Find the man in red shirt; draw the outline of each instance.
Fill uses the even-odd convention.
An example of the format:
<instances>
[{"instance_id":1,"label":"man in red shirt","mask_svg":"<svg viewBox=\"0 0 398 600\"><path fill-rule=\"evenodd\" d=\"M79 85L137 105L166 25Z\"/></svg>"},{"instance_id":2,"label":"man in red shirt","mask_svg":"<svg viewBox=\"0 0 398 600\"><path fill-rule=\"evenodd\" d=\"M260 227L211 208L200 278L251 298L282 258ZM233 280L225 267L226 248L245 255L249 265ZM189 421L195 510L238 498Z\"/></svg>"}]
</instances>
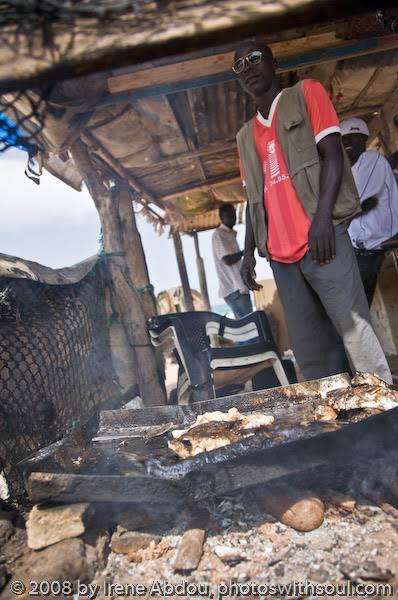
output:
<instances>
[{"instance_id":1,"label":"man in red shirt","mask_svg":"<svg viewBox=\"0 0 398 600\"><path fill-rule=\"evenodd\" d=\"M264 218L266 222L266 252L269 258L286 316L291 340L297 361L306 379L315 379L347 370L346 353L354 370L375 372L388 382L393 381L384 354L371 326L368 306L347 230L348 222L337 218L335 212L345 215L341 202L344 160L338 117L325 90L319 82L305 79L300 85L306 108L305 118L310 124L309 129L301 129L300 141L305 152L316 144L315 160L321 167L316 187L309 179L293 177L298 174L289 172L288 163L292 164L291 156L285 156L282 146L297 124L303 125L303 117L297 114L296 105L286 121L286 104L284 104L284 123L278 122L278 107L284 92L279 85L271 50L259 42L251 41L242 44L236 52L233 69L243 89L256 99L258 111L252 122L250 134L255 146L256 160L250 160L250 152L240 146L242 179L245 186L246 173L252 178L248 197L251 207L260 200L251 198L260 166L264 192ZM259 289L254 272L255 263L254 254L256 235L247 209L245 250L241 270L243 281L250 290ZM316 210L312 211L303 199L315 194ZM350 190L350 182L345 171L344 189ZM313 138L303 142L303 132ZM237 136L240 144L249 137ZM306 186L306 194L299 186ZM311 160L302 169L311 165ZM351 205L355 207L355 196ZM335 207L337 197L340 203Z\"/></svg>"}]
</instances>

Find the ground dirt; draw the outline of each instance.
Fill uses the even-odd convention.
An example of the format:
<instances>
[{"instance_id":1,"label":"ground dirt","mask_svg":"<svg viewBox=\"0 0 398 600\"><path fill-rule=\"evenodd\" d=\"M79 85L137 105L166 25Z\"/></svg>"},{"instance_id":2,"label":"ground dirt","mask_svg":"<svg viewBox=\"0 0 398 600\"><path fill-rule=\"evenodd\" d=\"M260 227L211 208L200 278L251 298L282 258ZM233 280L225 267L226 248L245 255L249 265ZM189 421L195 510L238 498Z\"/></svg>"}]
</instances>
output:
<instances>
[{"instance_id":1,"label":"ground dirt","mask_svg":"<svg viewBox=\"0 0 398 600\"><path fill-rule=\"evenodd\" d=\"M254 494L248 490L243 493L224 498L218 498L200 505L210 513L201 561L196 570L189 573L175 573L173 563L182 535L187 528L197 507L181 506L173 513L169 510L161 523L158 516L149 527L143 521L138 529L160 534L161 538L144 549L125 555L110 552L110 540L118 519L117 511L96 510L97 517L82 537L62 541L37 552L27 548L24 524L29 507L17 507L10 520L14 528L11 536L3 543L0 556L0 571L5 568L7 580L0 597L4 600L17 597L9 588L13 581L22 581L27 587L30 580L80 580L80 597L87 597L87 584L92 584L93 596L102 600L111 597L214 597L283 597L277 590L264 596L264 588L256 586L297 582L319 584L389 584L396 590L394 597L398 598L398 509L389 503L377 506L365 498L357 497L355 509L348 513L327 503L324 523L317 529L308 533L299 533L275 520L272 516L260 513ZM289 591L287 598L317 597L310 588ZM132 505L119 512L125 525L129 511L133 516L136 509ZM350 594L334 594L327 588L329 597L348 597ZM135 514L132 523L140 524ZM371 592L367 597L382 597Z\"/></svg>"}]
</instances>

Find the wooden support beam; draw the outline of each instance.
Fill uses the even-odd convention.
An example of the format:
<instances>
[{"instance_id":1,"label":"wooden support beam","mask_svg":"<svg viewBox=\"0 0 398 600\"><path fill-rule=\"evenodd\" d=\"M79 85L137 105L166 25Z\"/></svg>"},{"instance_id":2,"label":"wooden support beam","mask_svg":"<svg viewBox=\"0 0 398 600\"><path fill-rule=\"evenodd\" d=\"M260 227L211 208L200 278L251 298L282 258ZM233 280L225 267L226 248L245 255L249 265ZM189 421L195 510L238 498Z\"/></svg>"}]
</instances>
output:
<instances>
[{"instance_id":1,"label":"wooden support beam","mask_svg":"<svg viewBox=\"0 0 398 600\"><path fill-rule=\"evenodd\" d=\"M154 299L153 288L150 281L145 254L140 233L139 233L133 208L133 197L129 189L122 181L115 191L118 195L118 207L123 248L126 253L126 258L128 262L132 267L132 273L135 287L139 292L144 309L146 318L149 318L157 314L155 298Z\"/></svg>"},{"instance_id":2,"label":"wooden support beam","mask_svg":"<svg viewBox=\"0 0 398 600\"><path fill-rule=\"evenodd\" d=\"M240 182L241 180L240 176L234 176L227 178L218 178L209 182L205 184L200 185L192 186L178 190L170 194L161 197L161 202L165 201L172 200L178 197L192 193L197 192L210 192L212 187L221 186Z\"/></svg>"},{"instance_id":3,"label":"wooden support beam","mask_svg":"<svg viewBox=\"0 0 398 600\"><path fill-rule=\"evenodd\" d=\"M120 225L120 232L127 263L131 266L131 273L136 291L138 292L144 311L146 319L157 315L157 307L154 293L154 289L150 281L145 254L140 233L137 227L136 219L133 206L133 200L136 200L136 194L132 194L126 183L122 181L119 187L116 191L119 197L118 206ZM166 396L166 390L164 386L164 363L162 351L155 351L158 370L160 378L160 383L163 392Z\"/></svg>"},{"instance_id":4,"label":"wooden support beam","mask_svg":"<svg viewBox=\"0 0 398 600\"><path fill-rule=\"evenodd\" d=\"M183 161L187 160L190 161L197 158L217 154L223 154L229 152L235 152L238 157L236 139L223 142L217 142L207 146L190 151L184 152L177 154L163 157L147 164L146 166L151 166L164 165L168 163L174 163L177 161Z\"/></svg>"},{"instance_id":5,"label":"wooden support beam","mask_svg":"<svg viewBox=\"0 0 398 600\"><path fill-rule=\"evenodd\" d=\"M147 68L140 70L135 69L134 72L113 76L108 79L109 91L113 94L167 84L172 84L178 81L189 81L205 75L210 76L230 72L235 50L231 51L188 60L183 60L179 63ZM296 38L288 41L271 42L270 46L277 61L281 72L293 62L298 60L299 64L304 61L308 63L308 57L315 57L315 61L319 62L318 54L328 50L337 52L336 58L340 60L340 53L352 48L351 44L338 40L335 31L330 31L321 34Z\"/></svg>"},{"instance_id":6,"label":"wooden support beam","mask_svg":"<svg viewBox=\"0 0 398 600\"><path fill-rule=\"evenodd\" d=\"M278 60L277 72L281 73L331 61L342 60L394 49L398 47L398 34L391 34L337 45L333 47L325 47L284 58ZM231 69L232 60L229 60L229 69L216 73L209 73L189 79L177 79L178 73L174 65L174 79L164 83L142 87L142 79L135 91L111 95L105 98L100 104L111 104L136 100L152 96L166 95L197 88L214 85L232 80L237 78ZM140 72L135 72L135 77Z\"/></svg>"},{"instance_id":7,"label":"wooden support beam","mask_svg":"<svg viewBox=\"0 0 398 600\"><path fill-rule=\"evenodd\" d=\"M177 231L173 231L172 234L176 257L182 287L185 306L187 311L194 311L194 307L193 302L185 260L183 252L183 249L180 235Z\"/></svg>"},{"instance_id":8,"label":"wooden support beam","mask_svg":"<svg viewBox=\"0 0 398 600\"><path fill-rule=\"evenodd\" d=\"M137 194L136 201L139 202L151 210L147 203L152 203L162 209L164 209L162 204L151 194L147 190L143 189L139 182L130 174L125 170L121 164L101 143L87 128L85 130L81 137L90 147L94 151L121 177L126 180ZM161 219L161 217L155 213L154 214L157 218ZM147 201L142 203L141 198Z\"/></svg>"},{"instance_id":9,"label":"wooden support beam","mask_svg":"<svg viewBox=\"0 0 398 600\"><path fill-rule=\"evenodd\" d=\"M196 151L198 143L197 131L195 127L192 110L188 100L184 95L169 95L167 99L176 121L189 151ZM199 155L193 162L199 175L199 179L205 184L207 178Z\"/></svg>"},{"instance_id":10,"label":"wooden support beam","mask_svg":"<svg viewBox=\"0 0 398 600\"><path fill-rule=\"evenodd\" d=\"M197 231L193 231L192 236L194 241L198 274L199 278L200 290L206 311L211 311L211 307L209 298L207 282L206 275L203 258L201 257L200 252L198 235Z\"/></svg>"},{"instance_id":11,"label":"wooden support beam","mask_svg":"<svg viewBox=\"0 0 398 600\"><path fill-rule=\"evenodd\" d=\"M117 198L113 197L111 193L104 184L100 175L93 166L88 150L80 139L73 144L71 150L72 156L77 167L85 182L99 214L104 240L104 250L108 257L108 264L112 282L113 297L116 309L120 317L124 327L136 368L136 376L141 396L147 406L165 404L165 398L159 380L155 352L150 340L146 325L146 320L142 305L134 284L132 273L133 266L126 259L124 252Z\"/></svg>"},{"instance_id":12,"label":"wooden support beam","mask_svg":"<svg viewBox=\"0 0 398 600\"><path fill-rule=\"evenodd\" d=\"M262 36L268 31L273 40L276 33L280 36L293 25L296 29L333 21L340 18L351 18L356 14L374 11L380 7L380 0L365 0L353 3L346 0L276 0L272 2L261 0L251 0L243 6L239 0L195 0L195 2L169 2L160 4L156 2L140 2L137 11L131 10L117 20L104 18L100 27L96 20L86 19L84 28L81 20L74 24L54 20L50 23L52 44L47 43L41 28L25 19L23 30L12 23L2 27L2 59L0 65L0 88L2 92L29 87L95 72L101 69L117 68L200 50L240 41L246 37L257 35ZM393 0L382 0L383 8L397 5ZM298 36L305 37L303 33L299 31Z\"/></svg>"}]
</instances>

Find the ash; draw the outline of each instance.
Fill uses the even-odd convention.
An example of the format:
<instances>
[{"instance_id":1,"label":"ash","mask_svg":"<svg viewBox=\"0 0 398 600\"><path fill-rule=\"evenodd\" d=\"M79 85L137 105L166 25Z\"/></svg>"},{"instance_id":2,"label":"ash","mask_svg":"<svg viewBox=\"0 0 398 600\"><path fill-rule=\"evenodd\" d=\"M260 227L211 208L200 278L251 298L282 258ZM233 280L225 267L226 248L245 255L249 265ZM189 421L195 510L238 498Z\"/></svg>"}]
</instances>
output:
<instances>
[{"instance_id":1,"label":"ash","mask_svg":"<svg viewBox=\"0 0 398 600\"><path fill-rule=\"evenodd\" d=\"M110 553L105 570L98 577L97 582L142 583L149 591L153 582L166 582L180 585L182 581L199 584L209 583L213 590L220 584L231 582L279 583L306 582L335 584L348 581L355 583L365 582L388 583L398 590L398 509L389 504L375 505L365 498L357 498L355 507L350 513L326 503L325 519L321 527L311 532L301 533L277 521L270 515L260 513L254 495L246 491L244 494L218 499L206 505L210 515L202 557L197 568L189 573L176 573L173 566L182 534L189 522L189 513L183 514L177 525L162 538L161 542L146 554L141 562L134 562L138 557Z\"/></svg>"}]
</instances>

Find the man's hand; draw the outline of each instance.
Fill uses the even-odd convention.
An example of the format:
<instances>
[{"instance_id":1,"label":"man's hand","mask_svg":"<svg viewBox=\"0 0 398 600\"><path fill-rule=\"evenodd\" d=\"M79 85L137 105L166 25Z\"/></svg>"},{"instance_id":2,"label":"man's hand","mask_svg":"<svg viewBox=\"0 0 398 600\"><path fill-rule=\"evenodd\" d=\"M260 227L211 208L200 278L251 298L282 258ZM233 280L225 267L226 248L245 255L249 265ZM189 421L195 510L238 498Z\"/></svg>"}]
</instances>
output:
<instances>
[{"instance_id":1,"label":"man's hand","mask_svg":"<svg viewBox=\"0 0 398 600\"><path fill-rule=\"evenodd\" d=\"M256 262L253 254L243 254L243 259L241 265L240 272L244 283L249 290L256 291L262 289L262 285L258 284L255 280L255 268Z\"/></svg>"},{"instance_id":2,"label":"man's hand","mask_svg":"<svg viewBox=\"0 0 398 600\"><path fill-rule=\"evenodd\" d=\"M223 262L224 262L229 266L233 265L241 259L243 255L243 251L240 251L233 254L223 256L222 258Z\"/></svg>"},{"instance_id":3,"label":"man's hand","mask_svg":"<svg viewBox=\"0 0 398 600\"><path fill-rule=\"evenodd\" d=\"M336 251L335 246L335 233L332 218L333 209L341 184L343 174L344 162L344 157L340 134L338 132L327 135L319 141L317 145L319 153L322 159L321 163L320 186L317 211L314 217L309 231L308 242L313 261L322 265L327 264L335 258Z\"/></svg>"},{"instance_id":4,"label":"man's hand","mask_svg":"<svg viewBox=\"0 0 398 600\"><path fill-rule=\"evenodd\" d=\"M330 261L334 259L336 254L335 243L335 234L334 227L331 216L324 214L316 214L312 222L309 232L308 240L309 242L309 248L313 261L322 265L330 263Z\"/></svg>"}]
</instances>

